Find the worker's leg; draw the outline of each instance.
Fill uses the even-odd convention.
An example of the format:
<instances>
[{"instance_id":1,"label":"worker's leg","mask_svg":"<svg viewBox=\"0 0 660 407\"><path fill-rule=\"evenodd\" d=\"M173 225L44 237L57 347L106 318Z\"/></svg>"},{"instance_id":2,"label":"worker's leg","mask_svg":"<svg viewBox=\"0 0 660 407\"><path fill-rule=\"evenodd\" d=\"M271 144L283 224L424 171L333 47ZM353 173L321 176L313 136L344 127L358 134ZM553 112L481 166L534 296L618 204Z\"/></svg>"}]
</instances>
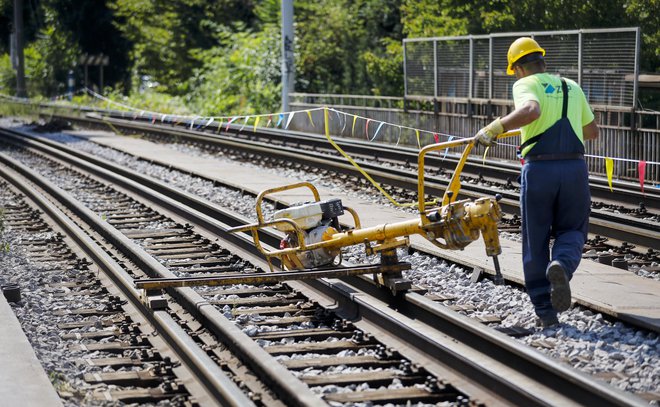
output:
<instances>
[{"instance_id":1,"label":"worker's leg","mask_svg":"<svg viewBox=\"0 0 660 407\"><path fill-rule=\"evenodd\" d=\"M587 166L583 160L566 160L561 168L561 183L554 216L553 233L555 240L552 250L552 260L557 260L561 263L570 279L575 271L582 257L583 247L587 237L590 209L590 196Z\"/></svg>"},{"instance_id":2,"label":"worker's leg","mask_svg":"<svg viewBox=\"0 0 660 407\"><path fill-rule=\"evenodd\" d=\"M556 169L547 162L542 161L524 164L521 175L521 203L522 217L523 267L527 291L534 306L537 315L542 318L556 315L550 300L550 284L546 277L546 268L550 259L549 242L554 210L555 195L558 183L555 176Z\"/></svg>"}]
</instances>

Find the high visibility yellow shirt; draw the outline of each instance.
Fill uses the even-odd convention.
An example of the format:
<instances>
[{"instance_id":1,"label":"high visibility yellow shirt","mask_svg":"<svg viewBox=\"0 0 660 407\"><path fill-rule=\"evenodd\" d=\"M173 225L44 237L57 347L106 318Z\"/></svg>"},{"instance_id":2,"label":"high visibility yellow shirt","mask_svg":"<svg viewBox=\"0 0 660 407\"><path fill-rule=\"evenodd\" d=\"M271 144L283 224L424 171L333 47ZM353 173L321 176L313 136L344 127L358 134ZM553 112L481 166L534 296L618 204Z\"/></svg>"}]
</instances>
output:
<instances>
[{"instance_id":1,"label":"high visibility yellow shirt","mask_svg":"<svg viewBox=\"0 0 660 407\"><path fill-rule=\"evenodd\" d=\"M519 108L529 101L535 101L539 103L541 114L539 118L531 123L521 128L521 144L530 138L544 132L561 118L563 101L561 81L559 76L546 73L539 73L519 79L515 82L512 89L515 108ZM567 115L573 129L583 143L583 127L594 120L594 115L582 90L577 83L570 79L564 78L567 84L569 97ZM523 158L536 142L522 149Z\"/></svg>"}]
</instances>

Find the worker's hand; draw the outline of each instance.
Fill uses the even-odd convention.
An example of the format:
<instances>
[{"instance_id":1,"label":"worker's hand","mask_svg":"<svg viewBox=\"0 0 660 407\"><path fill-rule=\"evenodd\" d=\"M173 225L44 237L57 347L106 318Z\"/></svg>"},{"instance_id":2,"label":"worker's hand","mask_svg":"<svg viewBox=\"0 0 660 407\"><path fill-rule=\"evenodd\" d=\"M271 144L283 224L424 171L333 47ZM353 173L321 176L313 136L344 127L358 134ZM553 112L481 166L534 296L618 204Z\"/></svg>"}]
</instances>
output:
<instances>
[{"instance_id":1,"label":"worker's hand","mask_svg":"<svg viewBox=\"0 0 660 407\"><path fill-rule=\"evenodd\" d=\"M476 142L481 145L488 146L492 146L495 142L496 139L499 134L504 133L504 129L499 117L492 122L488 125L480 130L476 135Z\"/></svg>"}]
</instances>

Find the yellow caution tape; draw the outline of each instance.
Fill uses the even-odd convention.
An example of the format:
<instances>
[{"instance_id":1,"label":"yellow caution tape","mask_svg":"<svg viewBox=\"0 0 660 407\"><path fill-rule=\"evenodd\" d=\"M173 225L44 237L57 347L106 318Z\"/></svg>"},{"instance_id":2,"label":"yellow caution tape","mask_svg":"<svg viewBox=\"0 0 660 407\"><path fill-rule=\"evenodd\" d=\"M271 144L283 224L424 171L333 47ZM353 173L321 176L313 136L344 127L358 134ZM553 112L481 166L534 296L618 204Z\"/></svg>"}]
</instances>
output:
<instances>
[{"instance_id":1,"label":"yellow caution tape","mask_svg":"<svg viewBox=\"0 0 660 407\"><path fill-rule=\"evenodd\" d=\"M330 134L329 127L329 122L328 109L324 108L325 135L328 140L333 147L356 168L368 180L394 205L398 207L409 207L416 206L418 203L410 203L402 204L398 202L390 195L364 170L338 145L335 143ZM355 124L355 117L354 122Z\"/></svg>"}]
</instances>

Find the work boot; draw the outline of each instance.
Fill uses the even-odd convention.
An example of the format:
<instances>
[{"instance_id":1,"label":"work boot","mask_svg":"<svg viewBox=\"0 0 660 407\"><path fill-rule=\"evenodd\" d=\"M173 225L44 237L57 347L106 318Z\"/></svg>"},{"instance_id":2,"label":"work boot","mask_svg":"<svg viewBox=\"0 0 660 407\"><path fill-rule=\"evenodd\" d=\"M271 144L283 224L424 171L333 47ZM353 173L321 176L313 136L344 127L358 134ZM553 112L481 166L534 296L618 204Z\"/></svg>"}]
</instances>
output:
<instances>
[{"instance_id":1,"label":"work boot","mask_svg":"<svg viewBox=\"0 0 660 407\"><path fill-rule=\"evenodd\" d=\"M539 317L538 316L535 322L535 327L544 329L554 327L559 325L559 323L558 319L556 315L548 315L550 316Z\"/></svg>"},{"instance_id":2,"label":"work boot","mask_svg":"<svg viewBox=\"0 0 660 407\"><path fill-rule=\"evenodd\" d=\"M560 262L555 260L550 263L546 271L546 277L549 281L551 285L551 302L555 311L562 312L568 310L571 304L571 296L569 280L563 267Z\"/></svg>"}]
</instances>

